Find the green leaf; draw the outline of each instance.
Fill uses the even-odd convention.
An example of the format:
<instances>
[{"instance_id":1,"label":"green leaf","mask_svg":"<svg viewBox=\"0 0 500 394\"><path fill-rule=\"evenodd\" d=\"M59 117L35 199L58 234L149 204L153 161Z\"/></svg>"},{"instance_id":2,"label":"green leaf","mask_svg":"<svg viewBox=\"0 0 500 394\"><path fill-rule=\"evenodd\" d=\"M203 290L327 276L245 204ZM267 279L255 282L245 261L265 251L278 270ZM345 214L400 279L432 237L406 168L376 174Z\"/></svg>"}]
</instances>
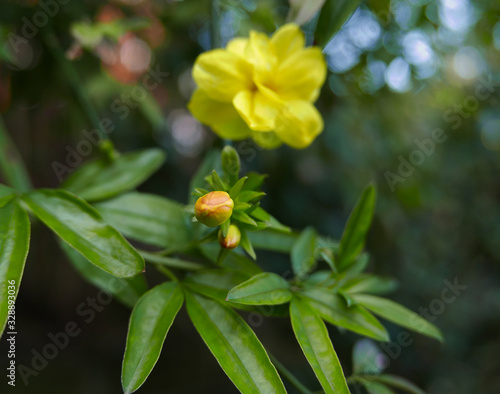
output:
<instances>
[{"instance_id":1,"label":"green leaf","mask_svg":"<svg viewBox=\"0 0 500 394\"><path fill-rule=\"evenodd\" d=\"M255 172L250 172L246 174L248 179L243 187L243 191L252 191L259 190L263 184L268 175L264 174L260 174Z\"/></svg>"},{"instance_id":2,"label":"green leaf","mask_svg":"<svg viewBox=\"0 0 500 394\"><path fill-rule=\"evenodd\" d=\"M24 194L23 199L33 213L63 240L83 255L93 264L107 272L118 277L130 277L142 272L144 268L144 260L138 253L123 237L117 230L105 223L97 211L81 199L64 190L57 190L42 189Z\"/></svg>"},{"instance_id":3,"label":"green leaf","mask_svg":"<svg viewBox=\"0 0 500 394\"><path fill-rule=\"evenodd\" d=\"M206 266L193 262L184 260L182 259L169 257L154 253L143 251L138 251L142 257L147 261L153 263L168 266L166 267L176 268L189 271L195 271L207 268Z\"/></svg>"},{"instance_id":4,"label":"green leaf","mask_svg":"<svg viewBox=\"0 0 500 394\"><path fill-rule=\"evenodd\" d=\"M192 178L190 184L189 191L195 190L197 188L202 188L207 189L208 183L205 179L206 176L211 173L212 170L216 169L221 169L220 158L221 151L217 149L209 151L198 170ZM190 204L194 204L197 199L193 196L189 196L189 200Z\"/></svg>"},{"instance_id":5,"label":"green leaf","mask_svg":"<svg viewBox=\"0 0 500 394\"><path fill-rule=\"evenodd\" d=\"M241 235L240 246L249 254L252 259L256 260L256 254L251 241L250 240L248 236L248 234L245 230L241 229Z\"/></svg>"},{"instance_id":6,"label":"green leaf","mask_svg":"<svg viewBox=\"0 0 500 394\"><path fill-rule=\"evenodd\" d=\"M306 276L314 267L316 263L315 257L315 253L317 242L317 233L315 229L311 227L308 227L300 234L297 240L294 244L291 251L291 259L293 271L297 277L302 278Z\"/></svg>"},{"instance_id":7,"label":"green leaf","mask_svg":"<svg viewBox=\"0 0 500 394\"><path fill-rule=\"evenodd\" d=\"M133 307L141 296L149 289L143 275L138 275L131 278L118 278L106 272L92 264L78 252L67 244L61 241L60 245L71 263L80 274L89 282L100 289L114 297L129 307Z\"/></svg>"},{"instance_id":8,"label":"green leaf","mask_svg":"<svg viewBox=\"0 0 500 394\"><path fill-rule=\"evenodd\" d=\"M383 294L389 293L393 291L398 287L398 283L396 280L389 278L384 278L373 275L368 274L364 274L353 278L343 284L341 288L349 294L360 293Z\"/></svg>"},{"instance_id":9,"label":"green leaf","mask_svg":"<svg viewBox=\"0 0 500 394\"><path fill-rule=\"evenodd\" d=\"M212 184L214 188L214 190L224 191L226 190L226 186L222 180L221 179L216 170L213 170L211 176L212 180Z\"/></svg>"},{"instance_id":10,"label":"green leaf","mask_svg":"<svg viewBox=\"0 0 500 394\"><path fill-rule=\"evenodd\" d=\"M353 294L352 297L359 303L375 314L396 324L422 334L436 339L442 342L443 338L439 329L431 323L424 319L416 313L393 301L379 297L369 295Z\"/></svg>"},{"instance_id":11,"label":"green leaf","mask_svg":"<svg viewBox=\"0 0 500 394\"><path fill-rule=\"evenodd\" d=\"M192 284L196 284L196 291L206 296L218 299L222 301L226 299L228 292L234 287L248 279L248 275L240 271L236 271L225 268L221 268L219 269L212 269L200 271L189 275L185 279L183 283L188 285Z\"/></svg>"},{"instance_id":12,"label":"green leaf","mask_svg":"<svg viewBox=\"0 0 500 394\"><path fill-rule=\"evenodd\" d=\"M256 275L246 281L231 289L227 295L227 301L230 301L242 304L251 305L277 305L289 302L292 296L289 283L279 275L272 273L262 273L257 275Z\"/></svg>"},{"instance_id":13,"label":"green leaf","mask_svg":"<svg viewBox=\"0 0 500 394\"><path fill-rule=\"evenodd\" d=\"M221 225L220 228L222 232L223 237L226 237L228 233L231 221L229 219Z\"/></svg>"},{"instance_id":14,"label":"green leaf","mask_svg":"<svg viewBox=\"0 0 500 394\"><path fill-rule=\"evenodd\" d=\"M154 173L162 165L165 160L165 155L163 151L156 148L121 155L111 163L106 159L100 159L91 161L85 164L72 174L68 178L61 187L75 194L88 201L96 201L106 199L114 196L120 193L131 190L142 183Z\"/></svg>"},{"instance_id":15,"label":"green leaf","mask_svg":"<svg viewBox=\"0 0 500 394\"><path fill-rule=\"evenodd\" d=\"M1 208L8 204L16 195L16 190L13 189L2 184L0 184L0 208Z\"/></svg>"},{"instance_id":16,"label":"green leaf","mask_svg":"<svg viewBox=\"0 0 500 394\"><path fill-rule=\"evenodd\" d=\"M338 31L354 12L362 0L326 0L326 1L320 13L315 34L315 40L318 45L324 48Z\"/></svg>"},{"instance_id":17,"label":"green leaf","mask_svg":"<svg viewBox=\"0 0 500 394\"><path fill-rule=\"evenodd\" d=\"M304 290L301 294L308 299L311 305L322 317L325 320L331 324L348 329L362 335L382 341L388 341L389 337L386 330L377 319L362 307L358 305L354 305L350 308L347 307L345 302L341 296L328 289L321 287Z\"/></svg>"},{"instance_id":18,"label":"green leaf","mask_svg":"<svg viewBox=\"0 0 500 394\"><path fill-rule=\"evenodd\" d=\"M369 339L364 339L356 342L353 351L353 374L381 374L383 367L381 360L382 353L373 341Z\"/></svg>"},{"instance_id":19,"label":"green leaf","mask_svg":"<svg viewBox=\"0 0 500 394\"><path fill-rule=\"evenodd\" d=\"M245 213L241 211L233 211L232 218L232 219L237 220L241 222L249 225L255 227L257 227L257 223L251 217Z\"/></svg>"},{"instance_id":20,"label":"green leaf","mask_svg":"<svg viewBox=\"0 0 500 394\"><path fill-rule=\"evenodd\" d=\"M221 268L223 269L215 269L200 271L189 275L184 279L183 284L191 290L210 298L214 298L232 307L250 312L254 312L266 316L283 317L288 315L288 308L286 305L260 306L252 306L226 301L227 293L234 287L248 279L248 275L240 271L235 271L231 269Z\"/></svg>"},{"instance_id":21,"label":"green leaf","mask_svg":"<svg viewBox=\"0 0 500 394\"><path fill-rule=\"evenodd\" d=\"M30 238L30 222L27 214L19 205L17 201L13 201L0 209L0 338L8 321L9 301L15 301L18 293L29 248Z\"/></svg>"},{"instance_id":22,"label":"green leaf","mask_svg":"<svg viewBox=\"0 0 500 394\"><path fill-rule=\"evenodd\" d=\"M281 380L264 348L252 330L238 313L231 308L217 301L186 291L186 301L188 314L200 335L222 368L238 389L244 393L286 393L285 389Z\"/></svg>"},{"instance_id":23,"label":"green leaf","mask_svg":"<svg viewBox=\"0 0 500 394\"><path fill-rule=\"evenodd\" d=\"M264 192L256 191L241 191L236 198L238 202L256 202L266 195Z\"/></svg>"},{"instance_id":24,"label":"green leaf","mask_svg":"<svg viewBox=\"0 0 500 394\"><path fill-rule=\"evenodd\" d=\"M282 224L276 219L260 207L255 207L257 208L253 209L250 215L256 219L260 221L265 222L268 227L274 230L283 232L287 233L291 233L291 229L288 227Z\"/></svg>"},{"instance_id":25,"label":"green leaf","mask_svg":"<svg viewBox=\"0 0 500 394\"><path fill-rule=\"evenodd\" d=\"M142 296L134 308L131 315L122 371L122 385L125 393L131 393L137 390L144 382L154 367L159 357L166 336L184 300L183 291L177 283L167 282L152 289Z\"/></svg>"},{"instance_id":26,"label":"green leaf","mask_svg":"<svg viewBox=\"0 0 500 394\"><path fill-rule=\"evenodd\" d=\"M356 206L350 216L342 236L339 247L337 263L340 271L344 270L352 264L356 257L362 250L364 246L366 235L369 229L373 216L375 205L376 191L374 186L371 183L363 192Z\"/></svg>"},{"instance_id":27,"label":"green leaf","mask_svg":"<svg viewBox=\"0 0 500 394\"><path fill-rule=\"evenodd\" d=\"M231 188L229 192L230 197L233 199L237 197L241 191L245 183L248 178L247 177L243 177L237 181Z\"/></svg>"},{"instance_id":28,"label":"green leaf","mask_svg":"<svg viewBox=\"0 0 500 394\"><path fill-rule=\"evenodd\" d=\"M295 297L290 304L290 313L292 325L295 335L307 359L318 379L325 393L350 393L347 385L341 365L331 342L326 326L321 318L311 306L299 297Z\"/></svg>"},{"instance_id":29,"label":"green leaf","mask_svg":"<svg viewBox=\"0 0 500 394\"><path fill-rule=\"evenodd\" d=\"M289 254L294 244L298 237L297 234L291 233L285 233L269 229L253 232L252 231L249 235L250 240L256 249L259 249Z\"/></svg>"},{"instance_id":30,"label":"green leaf","mask_svg":"<svg viewBox=\"0 0 500 394\"><path fill-rule=\"evenodd\" d=\"M411 394L424 394L426 393L413 383L404 378L398 376L386 374L376 375L376 380L387 385L407 392Z\"/></svg>"},{"instance_id":31,"label":"green leaf","mask_svg":"<svg viewBox=\"0 0 500 394\"><path fill-rule=\"evenodd\" d=\"M189 229L187 224L189 220L181 205L174 201L155 195L136 192L132 192L117 197L113 199L95 204L95 208L102 216L104 220L129 238L149 244L165 248L171 247L175 245L186 244L191 241Z\"/></svg>"},{"instance_id":32,"label":"green leaf","mask_svg":"<svg viewBox=\"0 0 500 394\"><path fill-rule=\"evenodd\" d=\"M384 384L377 381L372 377L368 377L364 378L357 377L356 380L364 385L366 389L369 394L395 394L393 390L392 390Z\"/></svg>"}]
</instances>

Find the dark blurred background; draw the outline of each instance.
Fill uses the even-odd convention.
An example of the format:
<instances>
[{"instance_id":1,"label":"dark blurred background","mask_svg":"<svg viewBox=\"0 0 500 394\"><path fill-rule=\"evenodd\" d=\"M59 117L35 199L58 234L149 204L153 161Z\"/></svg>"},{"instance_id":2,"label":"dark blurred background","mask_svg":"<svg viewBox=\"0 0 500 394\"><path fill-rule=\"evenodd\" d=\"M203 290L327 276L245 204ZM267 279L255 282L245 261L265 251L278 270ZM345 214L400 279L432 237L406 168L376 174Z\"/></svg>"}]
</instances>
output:
<instances>
[{"instance_id":1,"label":"dark blurred background","mask_svg":"<svg viewBox=\"0 0 500 394\"><path fill-rule=\"evenodd\" d=\"M269 173L264 206L279 219L297 230L312 224L324 235L339 238L349 213L367 181L376 180L379 193L376 216L368 241L372 271L399 280L399 288L391 297L414 310L430 307L430 316L446 337L443 345L419 335L393 359L386 349L387 372L402 375L432 394L500 393L500 183L499 172L500 124L500 2L484 0L365 0L349 21L325 49L330 73L317 105L325 118L326 129L310 148L299 152L286 147L266 152L247 142L237 144L245 169ZM0 109L10 135L19 148L36 187L57 187L59 182L52 165L65 162L69 147L75 149L92 125L82 112L63 73L43 42L43 31L51 27L76 69L81 83L101 117L110 119L117 125L110 137L121 152L159 145L168 153L167 164L140 189L187 203L189 181L209 148L221 145L212 132L193 120L185 106L194 87L189 69L198 54L212 47L212 37L222 45L235 35L246 35L251 28L271 33L285 21L289 6L285 0L221 0L213 6L208 0L22 1L0 1ZM50 232L35 224L28 261L17 304L17 363L29 366L34 353L50 342L47 334L63 331L67 321L76 321L83 331L25 386L19 373L16 388L7 387L7 377L0 377L0 391L20 393L121 393L120 372L130 310L113 301L88 324L76 309L99 292L80 277L59 250ZM141 390L145 393L236 393L182 310L167 338L158 364ZM265 345L312 390L320 387L294 339L288 320L267 319L255 330ZM358 336L331 329L331 336L347 375L351 369L351 350ZM259 265L280 273L290 269L286 257L277 254L260 253ZM468 287L452 302L446 303L440 298L447 281ZM154 88L145 90L142 82L150 69L169 74ZM6 366L7 346L3 337L0 346L0 364ZM314 21L304 26L310 42ZM394 339L401 329L388 325ZM151 284L159 280L150 272ZM429 142L438 134L440 142Z\"/></svg>"}]
</instances>

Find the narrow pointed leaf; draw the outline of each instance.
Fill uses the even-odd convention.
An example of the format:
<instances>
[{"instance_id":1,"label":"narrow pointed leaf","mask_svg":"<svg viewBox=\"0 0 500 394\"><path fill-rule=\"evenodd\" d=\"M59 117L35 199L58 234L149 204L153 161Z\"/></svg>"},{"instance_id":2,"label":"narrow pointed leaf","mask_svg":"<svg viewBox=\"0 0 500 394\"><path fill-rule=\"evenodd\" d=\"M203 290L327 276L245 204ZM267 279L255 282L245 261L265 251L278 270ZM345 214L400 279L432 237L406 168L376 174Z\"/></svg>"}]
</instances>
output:
<instances>
[{"instance_id":1,"label":"narrow pointed leaf","mask_svg":"<svg viewBox=\"0 0 500 394\"><path fill-rule=\"evenodd\" d=\"M359 293L386 294L396 290L398 284L396 280L389 278L385 278L367 274L368 275L361 275L354 278L342 285L343 290L350 294Z\"/></svg>"},{"instance_id":2,"label":"narrow pointed leaf","mask_svg":"<svg viewBox=\"0 0 500 394\"><path fill-rule=\"evenodd\" d=\"M131 393L137 390L144 382L151 372L159 357L166 336L184 300L183 291L177 283L167 282L152 289L142 296L135 306L131 315L122 371L122 383L125 393Z\"/></svg>"},{"instance_id":3,"label":"narrow pointed leaf","mask_svg":"<svg viewBox=\"0 0 500 394\"><path fill-rule=\"evenodd\" d=\"M224 191L226 190L226 186L221 179L216 170L213 170L212 173L212 184L216 191L217 190Z\"/></svg>"},{"instance_id":4,"label":"narrow pointed leaf","mask_svg":"<svg viewBox=\"0 0 500 394\"><path fill-rule=\"evenodd\" d=\"M296 242L295 242L291 251L291 255L292 267L295 275L301 278L307 275L314 267L316 263L315 257L315 253L317 242L317 233L311 226L302 232Z\"/></svg>"},{"instance_id":5,"label":"narrow pointed leaf","mask_svg":"<svg viewBox=\"0 0 500 394\"><path fill-rule=\"evenodd\" d=\"M206 268L205 266L198 263L193 262L171 257L163 256L159 254L143 251L139 251L140 255L147 261L153 263L168 266L166 267L176 268L189 271L196 271L201 270Z\"/></svg>"},{"instance_id":6,"label":"narrow pointed leaf","mask_svg":"<svg viewBox=\"0 0 500 394\"><path fill-rule=\"evenodd\" d=\"M371 377L367 377L365 378L357 378L356 380L364 385L368 393L369 394L394 394L396 393L384 384L378 381Z\"/></svg>"},{"instance_id":7,"label":"narrow pointed leaf","mask_svg":"<svg viewBox=\"0 0 500 394\"><path fill-rule=\"evenodd\" d=\"M229 194L233 199L236 198L242 189L245 183L248 178L247 177L243 177L237 181L231 188L229 192Z\"/></svg>"},{"instance_id":8,"label":"narrow pointed leaf","mask_svg":"<svg viewBox=\"0 0 500 394\"><path fill-rule=\"evenodd\" d=\"M0 338L6 326L8 331L8 317L9 305L16 300L20 285L29 248L30 236L30 222L27 214L19 205L17 201L13 201L0 209L0 315Z\"/></svg>"},{"instance_id":9,"label":"narrow pointed leaf","mask_svg":"<svg viewBox=\"0 0 500 394\"><path fill-rule=\"evenodd\" d=\"M131 190L142 183L148 178L162 165L165 160L165 155L163 151L156 148L121 155L117 159L112 162L102 159L92 161L83 165L66 180L61 187L75 194L88 201L95 201L109 198L123 192Z\"/></svg>"},{"instance_id":10,"label":"narrow pointed leaf","mask_svg":"<svg viewBox=\"0 0 500 394\"><path fill-rule=\"evenodd\" d=\"M328 44L331 39L340 29L360 4L361 0L326 0L326 1L320 13L315 34L315 40L319 46L324 47Z\"/></svg>"},{"instance_id":11,"label":"narrow pointed leaf","mask_svg":"<svg viewBox=\"0 0 500 394\"><path fill-rule=\"evenodd\" d=\"M144 270L144 260L138 253L123 237L117 230L105 223L99 213L84 201L68 192L63 190L57 190L41 189L24 195L23 199L33 213L64 241L77 250L92 263L107 272L118 277L128 277L136 275Z\"/></svg>"},{"instance_id":12,"label":"narrow pointed leaf","mask_svg":"<svg viewBox=\"0 0 500 394\"><path fill-rule=\"evenodd\" d=\"M100 289L114 297L129 307L133 307L139 299L148 289L147 284L143 275L138 275L131 278L118 278L108 273L92 264L81 254L64 242L60 241L60 245L66 255L71 263L80 274L89 282Z\"/></svg>"},{"instance_id":13,"label":"narrow pointed leaf","mask_svg":"<svg viewBox=\"0 0 500 394\"><path fill-rule=\"evenodd\" d=\"M127 237L148 244L166 248L191 242L191 238L187 224L188 219L181 205L176 202L160 196L145 193L131 192L109 200L95 204L94 206L106 222L114 227Z\"/></svg>"},{"instance_id":14,"label":"narrow pointed leaf","mask_svg":"<svg viewBox=\"0 0 500 394\"><path fill-rule=\"evenodd\" d=\"M416 313L397 303L390 300L375 296L357 294L353 294L352 297L359 303L375 314L396 324L422 334L436 339L442 342L443 338L439 329L431 323L424 319Z\"/></svg>"},{"instance_id":15,"label":"narrow pointed leaf","mask_svg":"<svg viewBox=\"0 0 500 394\"><path fill-rule=\"evenodd\" d=\"M247 178L248 178L243 187L243 191L254 191L260 189L268 175L266 174L261 174L255 172L251 172L247 173Z\"/></svg>"},{"instance_id":16,"label":"narrow pointed leaf","mask_svg":"<svg viewBox=\"0 0 500 394\"><path fill-rule=\"evenodd\" d=\"M245 213L241 211L233 211L233 213L232 218L248 225L256 227L258 225L257 224L254 219L253 219L248 215Z\"/></svg>"},{"instance_id":17,"label":"narrow pointed leaf","mask_svg":"<svg viewBox=\"0 0 500 394\"><path fill-rule=\"evenodd\" d=\"M310 306L307 302L296 296L290 304L290 313L292 325L295 335L307 359L318 379L325 393L344 393L349 394L349 390L344 375L341 365L332 344L325 324L319 315Z\"/></svg>"},{"instance_id":18,"label":"narrow pointed leaf","mask_svg":"<svg viewBox=\"0 0 500 394\"><path fill-rule=\"evenodd\" d=\"M291 228L282 224L275 218L268 213L260 207L256 207L251 213L250 215L256 219L266 223L268 227L274 230L287 233L291 233Z\"/></svg>"},{"instance_id":19,"label":"narrow pointed leaf","mask_svg":"<svg viewBox=\"0 0 500 394\"><path fill-rule=\"evenodd\" d=\"M389 386L402 390L411 394L424 394L426 393L413 383L402 377L393 375L386 374L376 375L376 380Z\"/></svg>"},{"instance_id":20,"label":"narrow pointed leaf","mask_svg":"<svg viewBox=\"0 0 500 394\"><path fill-rule=\"evenodd\" d=\"M340 242L338 253L338 266L340 271L344 270L352 264L356 257L362 250L364 246L366 236L372 221L375 205L376 191L374 185L369 185L363 192L357 204L351 214L347 223Z\"/></svg>"},{"instance_id":21,"label":"narrow pointed leaf","mask_svg":"<svg viewBox=\"0 0 500 394\"><path fill-rule=\"evenodd\" d=\"M264 348L252 330L243 319L233 309L218 302L194 293L186 292L186 303L189 316L200 335L224 371L240 391L244 393L286 393L284 386L274 366L271 362Z\"/></svg>"},{"instance_id":22,"label":"narrow pointed leaf","mask_svg":"<svg viewBox=\"0 0 500 394\"><path fill-rule=\"evenodd\" d=\"M245 230L241 230L241 235L240 246L249 254L252 259L256 260L256 254L253 247L252 243L249 238L247 233Z\"/></svg>"},{"instance_id":23,"label":"narrow pointed leaf","mask_svg":"<svg viewBox=\"0 0 500 394\"><path fill-rule=\"evenodd\" d=\"M350 308L347 307L345 302L341 296L326 288L314 288L303 291L301 294L307 298L311 305L322 317L325 320L331 324L348 329L362 335L367 336L382 341L388 341L389 337L387 331L377 319L365 309L358 305L354 305Z\"/></svg>"},{"instance_id":24,"label":"narrow pointed leaf","mask_svg":"<svg viewBox=\"0 0 500 394\"><path fill-rule=\"evenodd\" d=\"M251 305L278 305L290 301L292 294L289 283L279 275L272 273L261 273L253 277L231 289L227 295L227 300L230 301L242 304Z\"/></svg>"}]
</instances>

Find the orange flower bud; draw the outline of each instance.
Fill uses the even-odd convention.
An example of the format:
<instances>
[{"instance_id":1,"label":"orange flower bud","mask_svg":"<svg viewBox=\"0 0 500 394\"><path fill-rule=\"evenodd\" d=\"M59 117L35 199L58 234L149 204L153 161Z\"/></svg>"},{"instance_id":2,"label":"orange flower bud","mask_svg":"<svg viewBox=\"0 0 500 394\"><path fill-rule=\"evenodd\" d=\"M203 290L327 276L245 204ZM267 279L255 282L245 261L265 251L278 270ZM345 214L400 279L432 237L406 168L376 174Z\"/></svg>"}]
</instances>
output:
<instances>
[{"instance_id":1,"label":"orange flower bud","mask_svg":"<svg viewBox=\"0 0 500 394\"><path fill-rule=\"evenodd\" d=\"M241 233L239 229L236 225L230 224L228 232L226 236L227 237L223 237L222 228L219 232L218 237L219 243L223 248L228 249L232 249L236 248L239 244L241 239Z\"/></svg>"},{"instance_id":2,"label":"orange flower bud","mask_svg":"<svg viewBox=\"0 0 500 394\"><path fill-rule=\"evenodd\" d=\"M228 193L221 191L213 191L201 197L196 201L195 208L195 215L198 221L209 227L216 227L227 221L232 215L234 204Z\"/></svg>"}]
</instances>

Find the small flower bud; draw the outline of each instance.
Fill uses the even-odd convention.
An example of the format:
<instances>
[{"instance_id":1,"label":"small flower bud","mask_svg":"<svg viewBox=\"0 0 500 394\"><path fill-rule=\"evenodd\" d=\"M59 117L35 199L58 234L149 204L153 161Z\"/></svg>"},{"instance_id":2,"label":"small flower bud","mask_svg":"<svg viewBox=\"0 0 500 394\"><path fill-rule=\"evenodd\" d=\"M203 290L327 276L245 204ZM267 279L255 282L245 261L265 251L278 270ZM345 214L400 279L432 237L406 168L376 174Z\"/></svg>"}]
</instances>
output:
<instances>
[{"instance_id":1,"label":"small flower bud","mask_svg":"<svg viewBox=\"0 0 500 394\"><path fill-rule=\"evenodd\" d=\"M223 248L228 249L232 249L236 248L239 244L241 239L241 233L239 229L236 225L230 224L228 232L226 236L227 237L223 237L222 228L219 232L218 237L219 243Z\"/></svg>"},{"instance_id":2,"label":"small flower bud","mask_svg":"<svg viewBox=\"0 0 500 394\"><path fill-rule=\"evenodd\" d=\"M201 197L196 201L195 208L195 215L197 220L209 227L216 227L227 221L232 215L234 204L228 193L221 191L213 191Z\"/></svg>"}]
</instances>

